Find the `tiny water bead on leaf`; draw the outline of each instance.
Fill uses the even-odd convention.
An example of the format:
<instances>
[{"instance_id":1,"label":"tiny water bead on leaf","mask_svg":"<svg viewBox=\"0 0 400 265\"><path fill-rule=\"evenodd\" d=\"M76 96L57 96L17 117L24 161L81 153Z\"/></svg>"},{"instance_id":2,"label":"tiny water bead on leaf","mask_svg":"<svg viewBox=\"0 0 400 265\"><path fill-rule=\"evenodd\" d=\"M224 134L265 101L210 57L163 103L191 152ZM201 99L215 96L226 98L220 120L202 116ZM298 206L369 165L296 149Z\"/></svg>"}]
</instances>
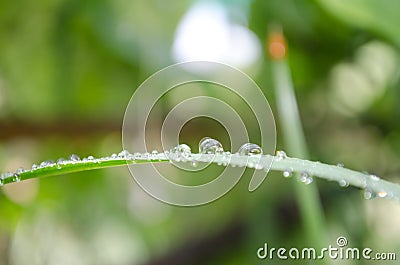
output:
<instances>
[{"instance_id":1,"label":"tiny water bead on leaf","mask_svg":"<svg viewBox=\"0 0 400 265\"><path fill-rule=\"evenodd\" d=\"M279 161L280 161L287 158L287 156L285 152L281 150L278 150L276 153L276 160Z\"/></svg>"},{"instance_id":2,"label":"tiny water bead on leaf","mask_svg":"<svg viewBox=\"0 0 400 265\"><path fill-rule=\"evenodd\" d=\"M282 173L285 178L288 178L292 176L293 172L293 171L294 170L291 169L283 171L283 173Z\"/></svg>"},{"instance_id":3,"label":"tiny water bead on leaf","mask_svg":"<svg viewBox=\"0 0 400 265\"><path fill-rule=\"evenodd\" d=\"M80 161L81 160L80 157L75 154L73 154L69 156L69 160L72 161Z\"/></svg>"},{"instance_id":4,"label":"tiny water bead on leaf","mask_svg":"<svg viewBox=\"0 0 400 265\"><path fill-rule=\"evenodd\" d=\"M300 174L299 181L307 185L312 183L313 182L313 178L310 174L306 172L303 172Z\"/></svg>"},{"instance_id":5,"label":"tiny water bead on leaf","mask_svg":"<svg viewBox=\"0 0 400 265\"><path fill-rule=\"evenodd\" d=\"M219 141L209 137L205 137L201 139L199 143L199 153L204 154L222 154L224 150L222 145Z\"/></svg>"},{"instance_id":6,"label":"tiny water bead on leaf","mask_svg":"<svg viewBox=\"0 0 400 265\"><path fill-rule=\"evenodd\" d=\"M262 151L261 147L256 144L252 143L245 143L239 148L238 153L239 155L248 156L260 155L260 157L263 153L263 149Z\"/></svg>"},{"instance_id":7,"label":"tiny water bead on leaf","mask_svg":"<svg viewBox=\"0 0 400 265\"><path fill-rule=\"evenodd\" d=\"M368 200L376 198L377 194L373 191L369 189L365 189L363 195L364 199Z\"/></svg>"}]
</instances>

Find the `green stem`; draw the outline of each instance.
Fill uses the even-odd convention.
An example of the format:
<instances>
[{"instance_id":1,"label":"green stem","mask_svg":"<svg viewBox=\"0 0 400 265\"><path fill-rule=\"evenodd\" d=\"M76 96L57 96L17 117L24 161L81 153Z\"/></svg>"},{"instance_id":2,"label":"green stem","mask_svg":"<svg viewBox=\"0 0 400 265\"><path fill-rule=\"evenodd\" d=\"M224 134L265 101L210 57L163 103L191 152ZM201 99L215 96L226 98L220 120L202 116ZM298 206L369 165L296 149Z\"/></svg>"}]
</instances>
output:
<instances>
[{"instance_id":1,"label":"green stem","mask_svg":"<svg viewBox=\"0 0 400 265\"><path fill-rule=\"evenodd\" d=\"M255 168L261 170L266 170L270 169L276 171L302 174L307 173L308 175L331 181L335 181L339 183L343 186L349 185L363 189L382 198L394 199L400 202L400 185L383 180L375 176L348 169L335 165L331 165L295 158L286 157L281 155L276 157L268 155L258 156L242 156L235 154L228 156L223 154L213 156L204 160L204 155L198 154L192 154L188 162L197 161L211 161L217 164L226 164L232 166L245 166ZM43 167L31 170L24 171L18 175L17 180L14 174L6 178L2 179L2 185L34 178L39 178L71 173L105 168L130 164L169 162L168 156L160 152L158 155L147 158L134 159L116 158L100 158L89 161L69 161L62 163L53 163Z\"/></svg>"}]
</instances>

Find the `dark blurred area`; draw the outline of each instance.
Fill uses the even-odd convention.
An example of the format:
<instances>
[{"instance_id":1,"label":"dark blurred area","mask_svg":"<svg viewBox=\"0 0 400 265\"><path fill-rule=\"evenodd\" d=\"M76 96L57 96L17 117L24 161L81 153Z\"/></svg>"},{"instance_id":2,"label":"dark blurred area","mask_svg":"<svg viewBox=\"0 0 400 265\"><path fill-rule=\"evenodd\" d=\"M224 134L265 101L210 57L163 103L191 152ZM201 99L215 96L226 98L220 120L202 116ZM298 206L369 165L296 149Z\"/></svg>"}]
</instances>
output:
<instances>
[{"instance_id":1,"label":"dark blurred area","mask_svg":"<svg viewBox=\"0 0 400 265\"><path fill-rule=\"evenodd\" d=\"M191 60L215 60L235 66L253 78L263 91L276 115L275 97L271 67L274 62L267 56L266 43L270 27L280 25L288 45L288 62L291 72L311 159L331 164L343 163L348 168L374 173L387 180L399 183L400 169L400 15L400 2L393 0L280 1L276 0L144 1L109 0L89 1L64 0L24 1L2 0L0 4L0 172L14 171L19 167L30 168L32 163L77 154L84 156L106 156L121 150L121 127L125 109L136 88L153 73L173 63ZM307 241L291 181L272 171L260 188L250 194L247 189L250 178L250 169L234 189L225 196L210 204L191 208L169 206L150 197L135 183L126 168L120 167L24 181L2 187L0 191L0 264L263 264L271 261L257 259L256 251L266 242L273 247L314 246ZM345 236L353 247L370 247L375 251L400 253L400 208L398 203L383 199L365 200L360 190L351 187L343 188L332 182L316 180L324 210L327 244L334 245L338 236ZM219 137L224 145L229 145L226 130L214 121L198 119L187 124L182 130L181 140L194 147L203 136ZM179 92L162 99L166 110L177 104L183 93ZM276 259L273 264L315 264L305 260L292 261ZM277 149L286 149L280 137L280 126L277 122ZM359 260L338 260L336 264L365 264Z\"/></svg>"}]
</instances>

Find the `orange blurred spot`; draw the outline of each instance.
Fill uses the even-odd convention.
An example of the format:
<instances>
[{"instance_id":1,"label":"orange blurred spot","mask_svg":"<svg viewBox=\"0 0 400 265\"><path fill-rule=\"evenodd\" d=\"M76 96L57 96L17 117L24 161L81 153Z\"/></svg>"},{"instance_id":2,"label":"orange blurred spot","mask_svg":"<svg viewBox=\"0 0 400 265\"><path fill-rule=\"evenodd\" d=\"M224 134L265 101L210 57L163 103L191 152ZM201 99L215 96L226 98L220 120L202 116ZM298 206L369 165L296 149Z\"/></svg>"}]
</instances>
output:
<instances>
[{"instance_id":1,"label":"orange blurred spot","mask_svg":"<svg viewBox=\"0 0 400 265\"><path fill-rule=\"evenodd\" d=\"M267 51L271 58L277 60L285 58L287 53L287 47L285 39L282 33L278 32L272 32L268 35L268 39L266 45Z\"/></svg>"}]
</instances>

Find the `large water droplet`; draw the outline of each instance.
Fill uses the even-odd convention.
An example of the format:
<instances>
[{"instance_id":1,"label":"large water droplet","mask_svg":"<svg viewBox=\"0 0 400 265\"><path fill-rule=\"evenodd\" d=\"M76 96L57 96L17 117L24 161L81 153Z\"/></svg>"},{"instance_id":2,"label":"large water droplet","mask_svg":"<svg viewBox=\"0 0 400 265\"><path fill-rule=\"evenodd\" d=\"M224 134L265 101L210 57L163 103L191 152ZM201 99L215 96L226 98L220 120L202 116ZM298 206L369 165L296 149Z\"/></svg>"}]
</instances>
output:
<instances>
[{"instance_id":1,"label":"large water droplet","mask_svg":"<svg viewBox=\"0 0 400 265\"><path fill-rule=\"evenodd\" d=\"M190 158L191 154L191 149L188 145L184 144L181 144L171 149L170 154L170 158L178 162L181 161L185 162L186 161Z\"/></svg>"},{"instance_id":2,"label":"large water droplet","mask_svg":"<svg viewBox=\"0 0 400 265\"><path fill-rule=\"evenodd\" d=\"M276 154L276 160L279 161L280 161L287 158L287 156L285 152L283 151L277 151Z\"/></svg>"},{"instance_id":3,"label":"large water droplet","mask_svg":"<svg viewBox=\"0 0 400 265\"><path fill-rule=\"evenodd\" d=\"M206 154L219 154L223 153L223 148L222 144L218 141L209 137L205 137L201 139L199 143L199 153Z\"/></svg>"},{"instance_id":4,"label":"large water droplet","mask_svg":"<svg viewBox=\"0 0 400 265\"><path fill-rule=\"evenodd\" d=\"M338 181L339 186L342 187L348 187L349 185L349 183L344 179L342 179Z\"/></svg>"},{"instance_id":5,"label":"large water droplet","mask_svg":"<svg viewBox=\"0 0 400 265\"><path fill-rule=\"evenodd\" d=\"M73 155L70 155L69 160L74 162L79 161L80 161L80 157L75 154L71 154Z\"/></svg>"},{"instance_id":6,"label":"large water droplet","mask_svg":"<svg viewBox=\"0 0 400 265\"><path fill-rule=\"evenodd\" d=\"M238 151L239 155L243 155L243 156L247 155L249 156L258 155L262 155L263 153L261 147L256 144L252 143L245 143L240 147Z\"/></svg>"}]
</instances>

